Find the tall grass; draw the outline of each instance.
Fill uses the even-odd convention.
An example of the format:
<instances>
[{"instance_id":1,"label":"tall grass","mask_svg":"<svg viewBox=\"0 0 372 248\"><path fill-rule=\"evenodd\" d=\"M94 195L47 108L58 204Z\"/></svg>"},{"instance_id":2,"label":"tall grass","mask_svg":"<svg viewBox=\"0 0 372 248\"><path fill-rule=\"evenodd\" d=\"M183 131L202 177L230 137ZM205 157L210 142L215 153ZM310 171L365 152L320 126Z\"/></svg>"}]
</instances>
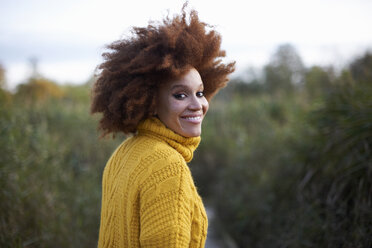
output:
<instances>
[{"instance_id":1,"label":"tall grass","mask_svg":"<svg viewBox=\"0 0 372 248\"><path fill-rule=\"evenodd\" d=\"M241 247L370 247L372 242L372 100L371 55L367 54L348 67L338 76L331 70L318 67L308 69L304 77L308 80L295 87L295 92L277 91L273 92L265 88L264 79L251 85L241 81L232 82L230 87L215 99L204 127L202 143L192 167L202 193L213 201L226 228Z\"/></svg>"},{"instance_id":2,"label":"tall grass","mask_svg":"<svg viewBox=\"0 0 372 248\"><path fill-rule=\"evenodd\" d=\"M372 247L372 56L368 53L356 60L338 76L331 68L316 67L296 69L285 63L273 64L269 67L270 77L257 77L250 83L236 79L212 101L210 110L204 122L202 141L190 166L200 193L214 205L225 228L241 247ZM114 140L99 140L97 130L97 119L89 115L89 85L59 87L44 79L40 81L32 79L26 85L20 86L15 94L0 90L0 247L95 247L98 235L102 170L111 153L125 137L119 136ZM280 83L287 86L270 88L275 83L273 75L282 75ZM296 83L284 81L292 78L304 80ZM278 71L285 67L285 75ZM291 73L297 73L295 78Z\"/></svg>"},{"instance_id":3,"label":"tall grass","mask_svg":"<svg viewBox=\"0 0 372 248\"><path fill-rule=\"evenodd\" d=\"M96 129L97 121L89 115L89 101L73 99L69 94L61 100L52 98L38 102L25 102L25 98L19 99L14 98L12 103L0 104L0 131L1 135L0 144L1 155L0 160L0 180L1 184L0 197L0 209L1 213L0 228L0 247L95 247L97 242L100 207L100 184L101 172L108 157L119 141L99 141ZM89 88L85 87L85 94L89 95Z\"/></svg>"}]
</instances>

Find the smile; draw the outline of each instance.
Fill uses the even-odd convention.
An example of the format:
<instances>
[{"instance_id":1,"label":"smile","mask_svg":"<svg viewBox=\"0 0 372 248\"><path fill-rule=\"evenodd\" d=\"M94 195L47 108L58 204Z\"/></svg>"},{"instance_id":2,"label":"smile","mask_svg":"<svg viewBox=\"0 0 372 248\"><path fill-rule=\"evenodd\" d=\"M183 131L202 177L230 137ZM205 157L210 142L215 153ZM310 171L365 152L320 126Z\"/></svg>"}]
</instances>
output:
<instances>
[{"instance_id":1,"label":"smile","mask_svg":"<svg viewBox=\"0 0 372 248\"><path fill-rule=\"evenodd\" d=\"M183 116L185 117L181 117L181 118L194 123L200 123L202 120L202 116Z\"/></svg>"}]
</instances>

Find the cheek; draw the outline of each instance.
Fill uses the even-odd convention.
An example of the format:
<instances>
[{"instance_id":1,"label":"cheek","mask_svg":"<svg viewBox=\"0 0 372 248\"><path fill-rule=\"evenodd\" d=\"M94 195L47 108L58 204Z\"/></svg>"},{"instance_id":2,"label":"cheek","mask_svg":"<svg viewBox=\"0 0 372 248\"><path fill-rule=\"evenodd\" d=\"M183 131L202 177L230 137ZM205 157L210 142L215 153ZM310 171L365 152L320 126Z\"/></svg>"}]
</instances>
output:
<instances>
[{"instance_id":1,"label":"cheek","mask_svg":"<svg viewBox=\"0 0 372 248\"><path fill-rule=\"evenodd\" d=\"M180 101L175 99L171 99L168 103L168 107L169 111L173 113L174 114L179 114L183 113L183 111L188 107L186 106L184 101Z\"/></svg>"},{"instance_id":2,"label":"cheek","mask_svg":"<svg viewBox=\"0 0 372 248\"><path fill-rule=\"evenodd\" d=\"M169 108L170 112L174 115L179 115L183 113L184 109L183 105L178 101L174 101L170 103Z\"/></svg>"},{"instance_id":3,"label":"cheek","mask_svg":"<svg viewBox=\"0 0 372 248\"><path fill-rule=\"evenodd\" d=\"M161 107L161 110L160 110L162 117L165 120L163 121L170 122L168 121L174 122L178 117L181 112L179 109L179 104L176 103L178 102L171 100L173 99L167 99L167 101L164 101Z\"/></svg>"},{"instance_id":4,"label":"cheek","mask_svg":"<svg viewBox=\"0 0 372 248\"><path fill-rule=\"evenodd\" d=\"M204 97L204 102L202 103L204 115L205 115L209 108L209 103Z\"/></svg>"}]
</instances>

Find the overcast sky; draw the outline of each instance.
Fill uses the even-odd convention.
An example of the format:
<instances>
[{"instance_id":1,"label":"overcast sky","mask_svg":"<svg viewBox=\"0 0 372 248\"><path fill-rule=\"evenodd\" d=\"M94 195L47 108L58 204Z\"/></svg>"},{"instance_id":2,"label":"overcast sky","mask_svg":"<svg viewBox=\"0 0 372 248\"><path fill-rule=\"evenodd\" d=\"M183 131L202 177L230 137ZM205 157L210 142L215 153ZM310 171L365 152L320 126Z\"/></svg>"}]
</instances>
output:
<instances>
[{"instance_id":1,"label":"overcast sky","mask_svg":"<svg viewBox=\"0 0 372 248\"><path fill-rule=\"evenodd\" d=\"M41 74L60 83L83 83L92 75L97 64L102 61L101 57L104 45L118 39L129 32L131 26L146 26L149 20L161 20L169 11L170 15L180 12L184 1L180 0L64 0L0 0L0 63L6 68L8 85L12 88L26 79L30 74L29 58L38 58L39 70ZM227 52L227 60L237 60L237 74L251 66L258 67L267 63L278 44L289 43L294 45L307 66L315 64L343 66L353 58L372 48L372 0L230 0L226 1L212 0L189 0L189 6L197 10L202 21L215 25L217 30L222 34L223 40L222 46Z\"/></svg>"}]
</instances>

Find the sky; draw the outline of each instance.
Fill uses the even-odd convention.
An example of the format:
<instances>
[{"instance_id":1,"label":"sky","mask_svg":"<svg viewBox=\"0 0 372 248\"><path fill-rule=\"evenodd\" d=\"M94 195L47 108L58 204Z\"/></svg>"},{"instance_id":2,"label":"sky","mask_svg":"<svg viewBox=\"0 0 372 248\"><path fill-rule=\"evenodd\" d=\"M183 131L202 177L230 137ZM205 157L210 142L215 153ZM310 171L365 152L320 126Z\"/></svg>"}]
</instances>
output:
<instances>
[{"instance_id":1,"label":"sky","mask_svg":"<svg viewBox=\"0 0 372 248\"><path fill-rule=\"evenodd\" d=\"M0 0L0 62L6 70L6 80L10 89L23 82L31 75L30 59L34 57L38 62L38 70L41 75L61 83L83 84L92 76L96 67L102 60L101 54L105 51L104 46L130 34L131 26L146 26L150 20L159 21L169 13L170 16L180 13L184 0L62 0ZM341 67L347 65L352 59L368 50L372 51L372 1L368 0L233 0L226 1L212 0L189 0L189 7L198 10L200 20L213 25L222 36L222 47L227 53L226 61L237 60L237 70L235 75L241 75L251 67L259 68L267 63L277 47L281 44L290 43L296 48L306 66L317 65L325 66L332 65Z\"/></svg>"}]
</instances>

